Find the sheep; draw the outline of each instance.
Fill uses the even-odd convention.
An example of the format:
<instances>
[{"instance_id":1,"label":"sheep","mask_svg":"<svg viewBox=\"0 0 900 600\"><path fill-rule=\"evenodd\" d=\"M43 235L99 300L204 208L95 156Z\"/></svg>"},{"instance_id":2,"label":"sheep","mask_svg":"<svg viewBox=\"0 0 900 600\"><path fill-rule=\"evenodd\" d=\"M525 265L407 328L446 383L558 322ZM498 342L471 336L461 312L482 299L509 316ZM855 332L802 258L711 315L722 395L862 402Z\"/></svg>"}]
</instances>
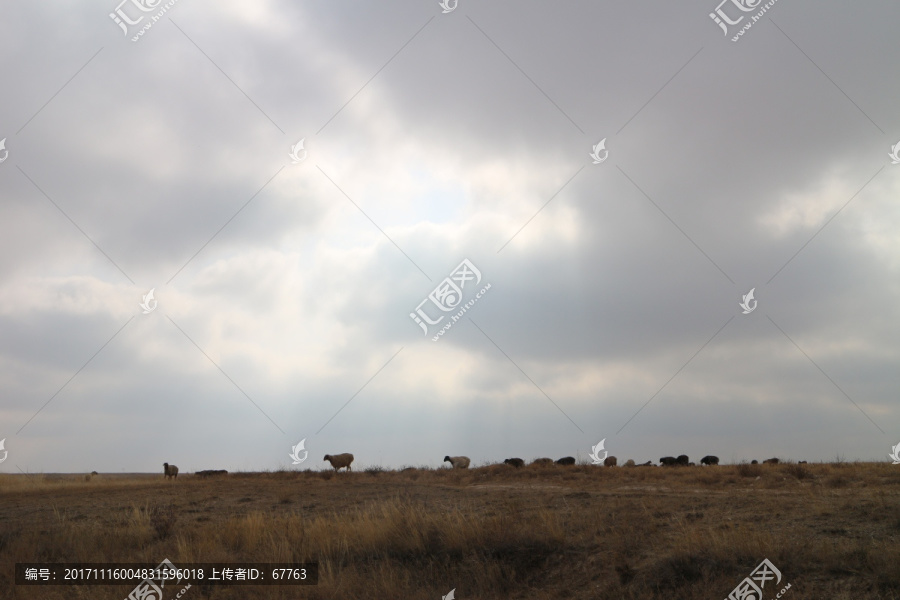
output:
<instances>
[{"instance_id":1,"label":"sheep","mask_svg":"<svg viewBox=\"0 0 900 600\"><path fill-rule=\"evenodd\" d=\"M676 463L680 466L689 466L689 457L686 455L679 455L676 459Z\"/></svg>"},{"instance_id":2,"label":"sheep","mask_svg":"<svg viewBox=\"0 0 900 600\"><path fill-rule=\"evenodd\" d=\"M206 477L222 475L225 475L229 472L226 470L203 470L195 473L195 475L202 477Z\"/></svg>"},{"instance_id":3,"label":"sheep","mask_svg":"<svg viewBox=\"0 0 900 600\"><path fill-rule=\"evenodd\" d=\"M510 458L504 460L504 464L508 464L516 468L521 468L524 464L524 460L520 458Z\"/></svg>"},{"instance_id":4,"label":"sheep","mask_svg":"<svg viewBox=\"0 0 900 600\"><path fill-rule=\"evenodd\" d=\"M576 461L575 457L568 456L560 459L556 461L557 464L567 466L575 465Z\"/></svg>"},{"instance_id":5,"label":"sheep","mask_svg":"<svg viewBox=\"0 0 900 600\"><path fill-rule=\"evenodd\" d=\"M539 458L534 460L533 460L531 464L537 466L541 466L552 465L554 461L552 459L548 458Z\"/></svg>"},{"instance_id":6,"label":"sheep","mask_svg":"<svg viewBox=\"0 0 900 600\"><path fill-rule=\"evenodd\" d=\"M625 462L624 467L632 467L636 466L634 461L633 459L629 459Z\"/></svg>"},{"instance_id":7,"label":"sheep","mask_svg":"<svg viewBox=\"0 0 900 600\"><path fill-rule=\"evenodd\" d=\"M717 456L707 455L701 459L701 465L713 466L717 466L719 463L719 459Z\"/></svg>"},{"instance_id":8,"label":"sheep","mask_svg":"<svg viewBox=\"0 0 900 600\"><path fill-rule=\"evenodd\" d=\"M465 456L456 456L452 457L448 456L445 456L444 462L450 462L452 467L456 469L465 469L469 467L470 463L470 459Z\"/></svg>"},{"instance_id":9,"label":"sheep","mask_svg":"<svg viewBox=\"0 0 900 600\"><path fill-rule=\"evenodd\" d=\"M614 456L608 456L608 457L604 459L604 466L609 467L615 467L617 464L617 458Z\"/></svg>"},{"instance_id":10,"label":"sheep","mask_svg":"<svg viewBox=\"0 0 900 600\"><path fill-rule=\"evenodd\" d=\"M330 455L326 454L323 459L323 461L329 461L336 472L340 469L346 467L348 472L352 470L350 466L354 459L353 453L343 453L336 455Z\"/></svg>"},{"instance_id":11,"label":"sheep","mask_svg":"<svg viewBox=\"0 0 900 600\"><path fill-rule=\"evenodd\" d=\"M763 464L777 464L779 463L779 459L777 458L771 458L763 461Z\"/></svg>"},{"instance_id":12,"label":"sheep","mask_svg":"<svg viewBox=\"0 0 900 600\"><path fill-rule=\"evenodd\" d=\"M659 459L659 462L664 466L674 466L678 463L677 462L675 457L667 456L668 457L663 457Z\"/></svg>"},{"instance_id":13,"label":"sheep","mask_svg":"<svg viewBox=\"0 0 900 600\"><path fill-rule=\"evenodd\" d=\"M636 465L638 467L647 467L654 466L651 461L648 460L647 462Z\"/></svg>"},{"instance_id":14,"label":"sheep","mask_svg":"<svg viewBox=\"0 0 900 600\"><path fill-rule=\"evenodd\" d=\"M168 463L164 463L164 478L170 478L174 479L177 478L178 472L178 467L174 465L169 465Z\"/></svg>"},{"instance_id":15,"label":"sheep","mask_svg":"<svg viewBox=\"0 0 900 600\"><path fill-rule=\"evenodd\" d=\"M755 459L753 459L750 464L754 464L752 465L758 464L758 461Z\"/></svg>"}]
</instances>

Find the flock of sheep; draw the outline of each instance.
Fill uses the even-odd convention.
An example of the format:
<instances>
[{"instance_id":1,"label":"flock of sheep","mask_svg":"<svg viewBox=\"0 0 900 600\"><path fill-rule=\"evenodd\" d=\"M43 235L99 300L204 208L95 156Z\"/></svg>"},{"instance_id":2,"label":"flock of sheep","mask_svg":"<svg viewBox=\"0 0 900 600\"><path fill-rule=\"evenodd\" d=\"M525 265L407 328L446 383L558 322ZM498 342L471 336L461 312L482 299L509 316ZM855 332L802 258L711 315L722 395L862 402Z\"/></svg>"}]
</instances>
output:
<instances>
[{"instance_id":1,"label":"flock of sheep","mask_svg":"<svg viewBox=\"0 0 900 600\"><path fill-rule=\"evenodd\" d=\"M337 472L344 467L349 472L355 456L349 452L335 455L325 455L322 461L328 461ZM688 455L680 455L676 457L669 456L660 458L659 462L661 466L695 466L694 462L690 462ZM569 466L576 464L576 459L570 455L554 461L549 458L539 458L532 461L532 465L550 465L555 464ZM469 467L470 461L469 457L463 456L445 456L443 463L448 461L453 469L465 469ZM164 477L173 479L177 478L178 472L177 466L164 463ZM504 464L517 468L525 467L525 461L520 458L509 458L504 460ZM717 456L707 455L700 460L701 465L716 466L720 463ZM195 473L203 477L228 474L226 470L208 470ZM645 463L637 464L632 459L628 459L623 466L628 467L643 467L654 466L650 460ZM617 467L617 457L607 455L602 464L607 467ZM763 461L763 464L779 464L779 458L771 458ZM752 460L750 464L758 464L758 460ZM799 461L801 465L807 461Z\"/></svg>"}]
</instances>

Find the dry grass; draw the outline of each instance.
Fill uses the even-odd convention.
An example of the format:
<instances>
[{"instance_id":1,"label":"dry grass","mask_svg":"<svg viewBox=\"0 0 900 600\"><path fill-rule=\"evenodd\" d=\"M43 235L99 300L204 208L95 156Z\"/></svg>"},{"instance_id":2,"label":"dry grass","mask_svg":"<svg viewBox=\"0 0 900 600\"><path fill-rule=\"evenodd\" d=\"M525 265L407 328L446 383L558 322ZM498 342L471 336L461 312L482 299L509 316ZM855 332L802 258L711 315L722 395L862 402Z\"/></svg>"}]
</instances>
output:
<instances>
[{"instance_id":1,"label":"dry grass","mask_svg":"<svg viewBox=\"0 0 900 600\"><path fill-rule=\"evenodd\" d=\"M181 477L173 484L160 476L44 478L0 475L0 565L20 561L144 562L156 564L166 557L177 565L192 562L319 562L320 584L314 587L193 587L184 598L245 599L338 599L368 597L435 599L456 587L458 598L684 599L725 597L764 557L775 563L791 586L785 600L829 598L900 600L900 467L883 464L756 465L682 468L614 468L537 466L515 469L501 465L462 470L407 469L403 471L234 473L218 480ZM0 569L0 597L48 599L126 597L130 587L12 587L10 569Z\"/></svg>"}]
</instances>

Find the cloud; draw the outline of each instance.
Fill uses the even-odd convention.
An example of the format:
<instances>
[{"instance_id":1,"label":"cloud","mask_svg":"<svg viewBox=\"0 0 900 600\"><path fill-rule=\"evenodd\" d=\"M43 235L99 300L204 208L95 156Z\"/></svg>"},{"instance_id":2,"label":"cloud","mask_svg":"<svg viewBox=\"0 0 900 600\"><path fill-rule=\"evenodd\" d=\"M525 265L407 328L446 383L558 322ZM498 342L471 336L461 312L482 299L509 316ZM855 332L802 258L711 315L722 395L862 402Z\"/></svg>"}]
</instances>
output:
<instances>
[{"instance_id":1,"label":"cloud","mask_svg":"<svg viewBox=\"0 0 900 600\"><path fill-rule=\"evenodd\" d=\"M741 459L774 454L810 459L881 457L897 430L898 214L895 204L900 176L886 154L900 136L890 50L881 46L897 7L884 1L855 12L835 2L802 9L779 4L735 44L700 10L653 2L634 7L525 4L466 5L447 15L420 3L294 5L273 0L252 4L226 2L214 10L180 2L135 44L102 12L79 7L9 6L0 29L7 107L0 121L11 157L0 168L0 383L12 398L0 410L11 457L1 468L154 471L163 460L195 468L276 469L302 437L311 453L353 451L361 464L407 465L410 453L435 466L447 452L468 454L476 463L513 456L578 455L604 437L611 452L643 462L676 450ZM492 289L435 343L408 315L466 257L477 266ZM611 156L594 166L587 153L604 136ZM760 307L743 316L737 303L753 287ZM287 152L303 137L309 157L293 165ZM158 309L145 316L137 304L154 287Z\"/></svg>"}]
</instances>

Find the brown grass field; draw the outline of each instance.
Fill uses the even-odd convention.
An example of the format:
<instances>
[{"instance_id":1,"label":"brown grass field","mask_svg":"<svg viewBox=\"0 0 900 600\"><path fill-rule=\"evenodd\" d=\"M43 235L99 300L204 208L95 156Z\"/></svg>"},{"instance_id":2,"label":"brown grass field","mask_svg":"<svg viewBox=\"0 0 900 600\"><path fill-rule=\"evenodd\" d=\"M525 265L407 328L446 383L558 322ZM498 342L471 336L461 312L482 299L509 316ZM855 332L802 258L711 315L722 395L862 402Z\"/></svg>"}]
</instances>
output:
<instances>
[{"instance_id":1,"label":"brown grass field","mask_svg":"<svg viewBox=\"0 0 900 600\"><path fill-rule=\"evenodd\" d=\"M723 599L766 557L783 573L782 582L765 586L763 600L773 598L789 582L784 600L900 600L900 467L883 462L656 468L489 466L462 471L418 469L400 471L235 473L209 480L182 473L174 483L161 475L0 475L0 596L4 598L54 600L125 598L134 586L14 586L13 565L17 562L141 562L156 565L166 557L175 564L209 562L319 562L318 586L191 587L182 599L375 599L438 600L454 588L457 599Z\"/></svg>"}]
</instances>

